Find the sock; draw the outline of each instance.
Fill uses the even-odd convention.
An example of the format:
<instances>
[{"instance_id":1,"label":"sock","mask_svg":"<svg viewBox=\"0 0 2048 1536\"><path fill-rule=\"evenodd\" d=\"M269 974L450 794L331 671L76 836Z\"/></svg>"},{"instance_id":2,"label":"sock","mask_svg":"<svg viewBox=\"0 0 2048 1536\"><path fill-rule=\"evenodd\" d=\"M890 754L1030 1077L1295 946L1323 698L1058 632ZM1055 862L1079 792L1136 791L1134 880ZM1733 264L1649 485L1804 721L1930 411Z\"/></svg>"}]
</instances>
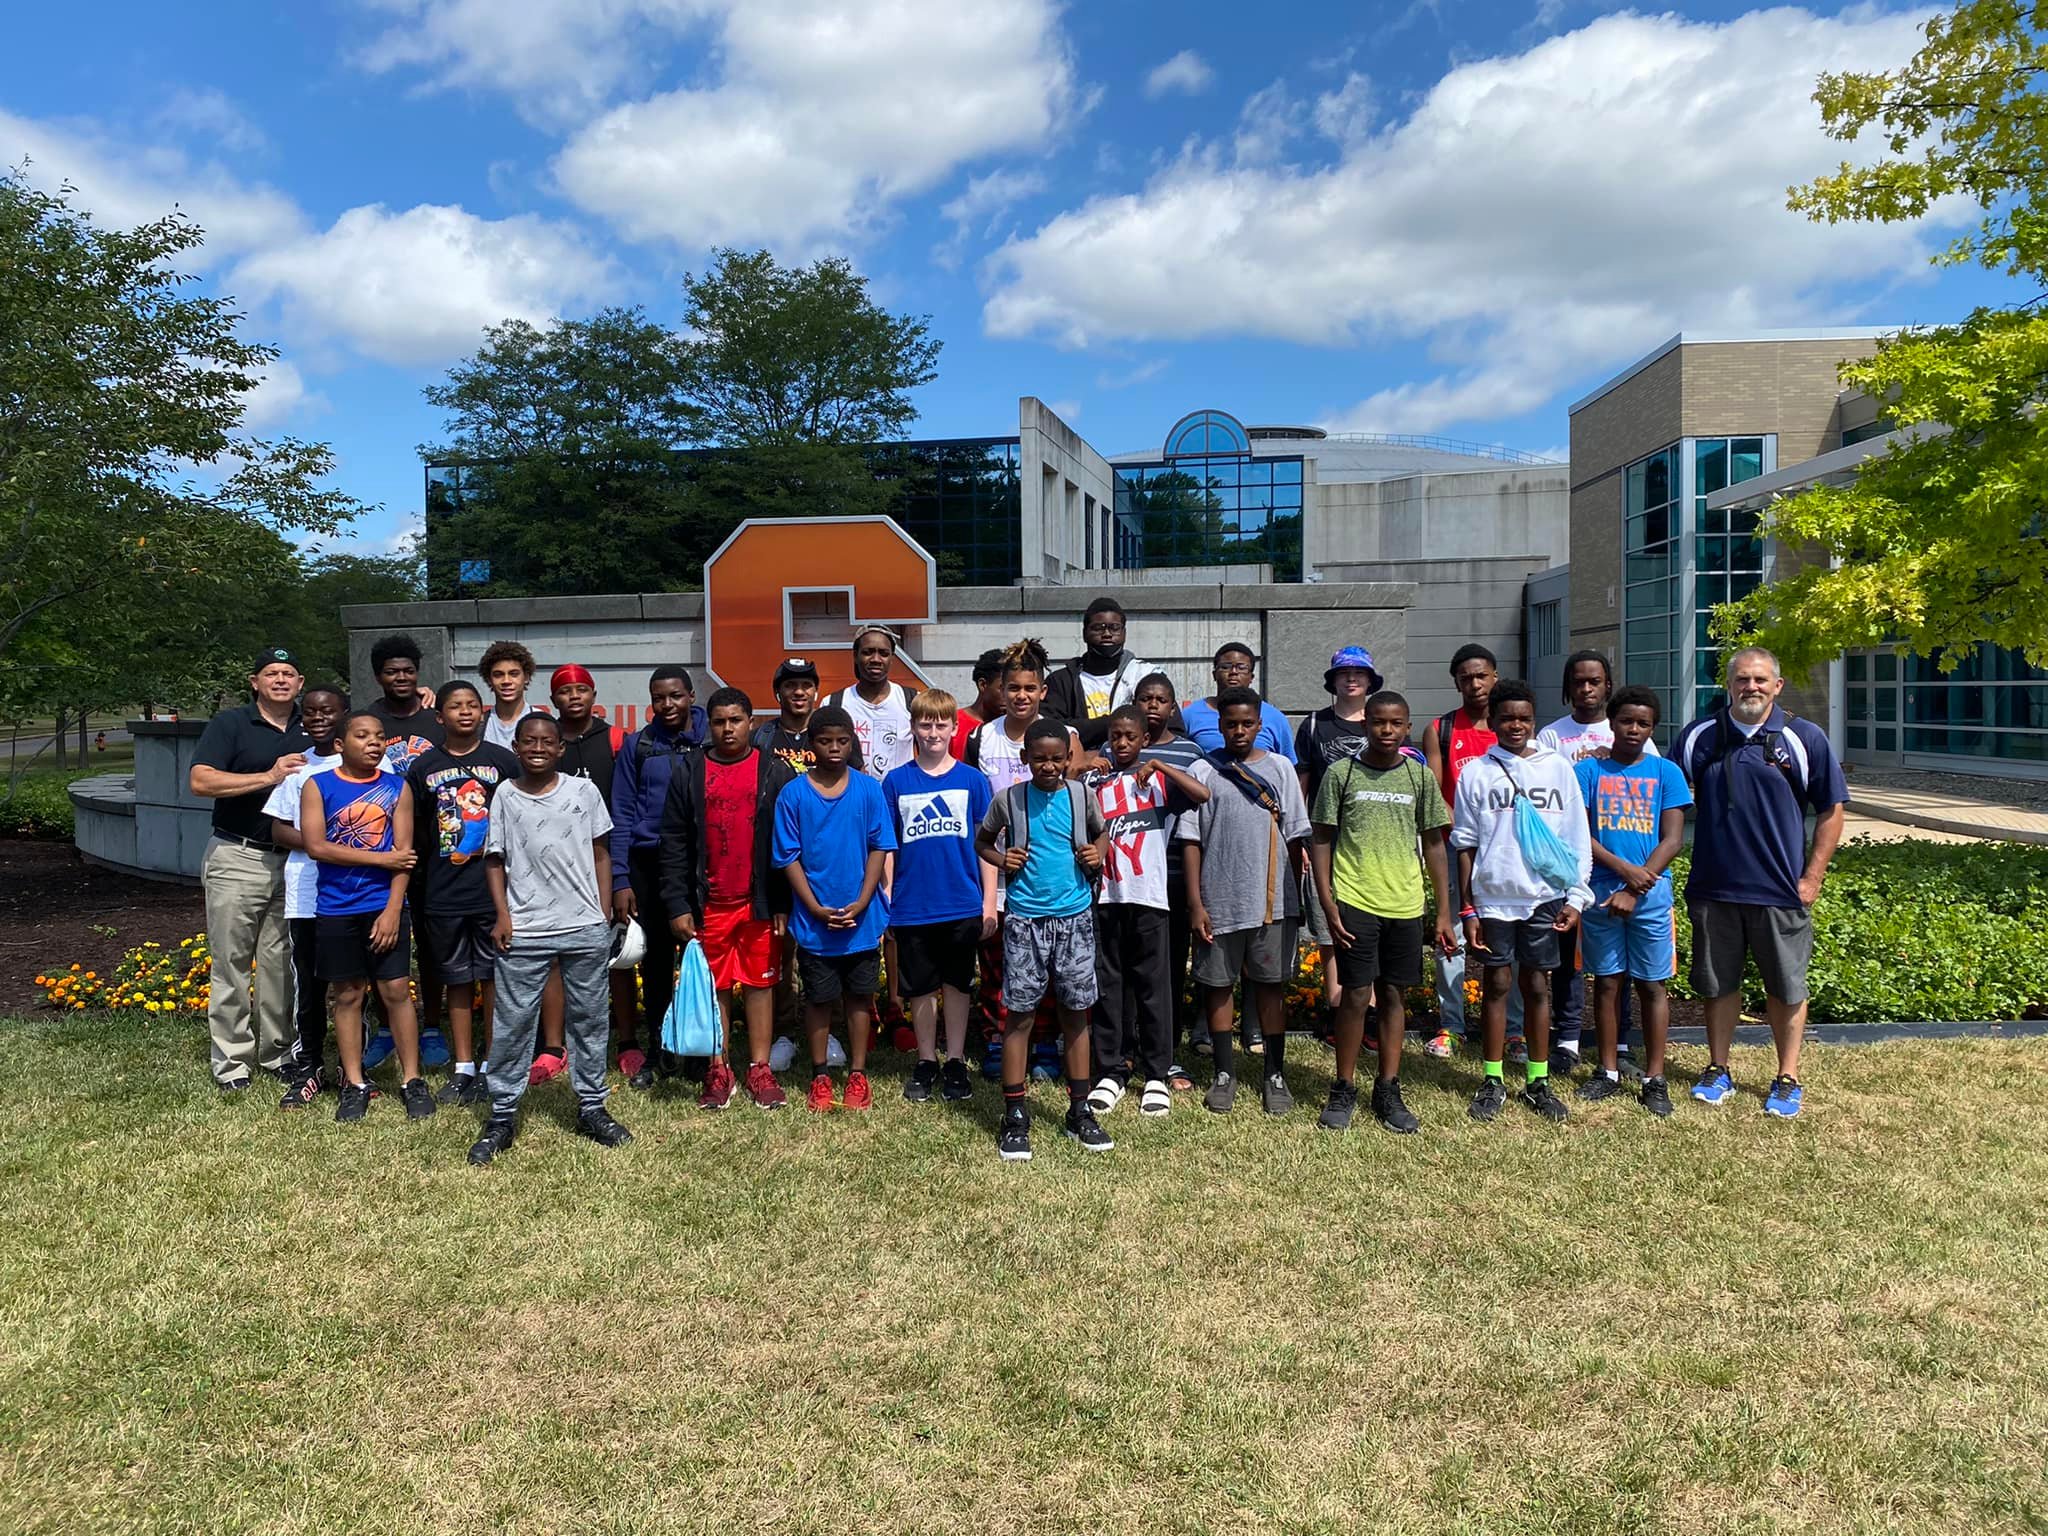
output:
<instances>
[{"instance_id":1,"label":"sock","mask_svg":"<svg viewBox=\"0 0 2048 1536\"><path fill-rule=\"evenodd\" d=\"M1499 1060L1488 1060L1483 1064L1485 1076L1491 1079L1500 1080L1504 1078L1503 1062Z\"/></svg>"},{"instance_id":2,"label":"sock","mask_svg":"<svg viewBox=\"0 0 2048 1536\"><path fill-rule=\"evenodd\" d=\"M1069 1086L1070 1106L1077 1109L1085 1107L1085 1100L1092 1085L1085 1080L1070 1080Z\"/></svg>"},{"instance_id":3,"label":"sock","mask_svg":"<svg viewBox=\"0 0 2048 1536\"><path fill-rule=\"evenodd\" d=\"M459 1061L454 1064L454 1071L457 1076L474 1076L478 1069L475 1063L467 1061Z\"/></svg>"},{"instance_id":4,"label":"sock","mask_svg":"<svg viewBox=\"0 0 2048 1536\"><path fill-rule=\"evenodd\" d=\"M1333 1084L1333 1088L1348 1089L1353 1089L1355 1092L1355 1085L1353 1079L1347 1078L1337 1078Z\"/></svg>"},{"instance_id":5,"label":"sock","mask_svg":"<svg viewBox=\"0 0 2048 1536\"><path fill-rule=\"evenodd\" d=\"M564 1059L566 1058L566 1047L550 1047L544 1046L540 1048L540 1053Z\"/></svg>"},{"instance_id":6,"label":"sock","mask_svg":"<svg viewBox=\"0 0 2048 1536\"><path fill-rule=\"evenodd\" d=\"M1266 1070L1269 1075L1276 1075L1281 1073L1284 1061L1285 1029L1265 1037L1265 1056Z\"/></svg>"},{"instance_id":7,"label":"sock","mask_svg":"<svg viewBox=\"0 0 2048 1536\"><path fill-rule=\"evenodd\" d=\"M1555 1043L1559 1048L1579 1055L1581 1048L1581 1037L1579 1033L1575 1032L1558 1037Z\"/></svg>"},{"instance_id":8,"label":"sock","mask_svg":"<svg viewBox=\"0 0 2048 1536\"><path fill-rule=\"evenodd\" d=\"M1619 1081L1619 1073L1618 1069L1612 1070L1603 1068L1600 1075L1610 1081Z\"/></svg>"},{"instance_id":9,"label":"sock","mask_svg":"<svg viewBox=\"0 0 2048 1536\"><path fill-rule=\"evenodd\" d=\"M1527 1081L1531 1086L1547 1078L1549 1072L1547 1061L1540 1062L1532 1057L1526 1069Z\"/></svg>"},{"instance_id":10,"label":"sock","mask_svg":"<svg viewBox=\"0 0 2048 1536\"><path fill-rule=\"evenodd\" d=\"M1004 1084L1003 1091L1006 1111L1013 1108L1023 1110L1027 1097L1027 1087L1023 1085L1014 1085Z\"/></svg>"},{"instance_id":11,"label":"sock","mask_svg":"<svg viewBox=\"0 0 2048 1536\"><path fill-rule=\"evenodd\" d=\"M1228 1033L1211 1035L1213 1058L1218 1075L1230 1073L1234 1066L1234 1036Z\"/></svg>"}]
</instances>

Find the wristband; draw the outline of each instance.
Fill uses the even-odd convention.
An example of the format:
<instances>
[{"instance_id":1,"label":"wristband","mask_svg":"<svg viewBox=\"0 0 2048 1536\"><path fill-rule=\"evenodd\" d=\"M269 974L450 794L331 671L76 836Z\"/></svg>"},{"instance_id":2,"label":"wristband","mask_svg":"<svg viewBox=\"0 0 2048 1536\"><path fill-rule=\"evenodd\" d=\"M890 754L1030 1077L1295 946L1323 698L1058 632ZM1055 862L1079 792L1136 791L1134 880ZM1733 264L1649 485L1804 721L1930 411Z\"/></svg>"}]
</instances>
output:
<instances>
[{"instance_id":1,"label":"wristband","mask_svg":"<svg viewBox=\"0 0 2048 1536\"><path fill-rule=\"evenodd\" d=\"M1460 910L1459 916L1461 920L1469 920L1475 918L1478 914L1475 906L1466 906Z\"/></svg>"}]
</instances>

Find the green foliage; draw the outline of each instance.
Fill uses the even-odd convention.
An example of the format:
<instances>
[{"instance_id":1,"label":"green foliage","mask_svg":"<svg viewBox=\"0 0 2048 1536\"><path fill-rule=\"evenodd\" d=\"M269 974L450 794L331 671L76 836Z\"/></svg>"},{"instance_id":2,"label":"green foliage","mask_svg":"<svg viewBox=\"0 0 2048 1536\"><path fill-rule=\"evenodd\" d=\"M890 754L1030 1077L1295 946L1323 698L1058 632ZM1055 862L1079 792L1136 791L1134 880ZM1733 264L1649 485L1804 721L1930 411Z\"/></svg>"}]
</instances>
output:
<instances>
[{"instance_id":1,"label":"green foliage","mask_svg":"<svg viewBox=\"0 0 2048 1536\"><path fill-rule=\"evenodd\" d=\"M2048 490L2048 424L2036 409L2048 363L2048 318L2035 312L2035 301L2013 309L1979 309L1960 324L1910 330L1882 343L1873 358L1843 367L1842 380L1885 402L1893 420L1925 429L1916 440L1868 459L1851 485L1812 489L1770 507L1763 526L1774 537L1829 557L1716 612L1714 630L1723 642L1752 636L1773 648L1795 673L1844 649L1891 643L1954 666L1980 642L2018 649L2034 664L2048 663L2048 553L2043 550L2041 510ZM1921 51L1897 71L1823 75L1815 94L1828 132L1838 140L1879 139L1885 155L1873 164L1849 164L1790 191L1790 206L1818 221L1894 222L1917 219L1963 200L1983 211L1977 226L1934 258L1938 265L1975 264L2048 285L2048 221L2039 210L2048 175L2048 102L2038 88L2048 57L2039 11L2007 0L1969 0L1926 23Z\"/></svg>"},{"instance_id":2,"label":"green foliage","mask_svg":"<svg viewBox=\"0 0 2048 1536\"><path fill-rule=\"evenodd\" d=\"M2048 848L2012 843L1856 842L1845 845L1834 859L1815 910L1815 949L1810 975L1812 1020L1846 1022L2008 1020L2048 1013ZM1675 993L1690 997L1685 968L1692 936L1681 899L1677 911L1681 965ZM1753 967L1745 988L1745 1004L1760 1017L1765 998ZM1683 891L1687 856L1673 865L1674 885Z\"/></svg>"},{"instance_id":3,"label":"green foliage","mask_svg":"<svg viewBox=\"0 0 2048 1536\"><path fill-rule=\"evenodd\" d=\"M70 841L75 833L74 813L64 779L54 776L23 776L11 785L0 779L0 835L45 838Z\"/></svg>"}]
</instances>

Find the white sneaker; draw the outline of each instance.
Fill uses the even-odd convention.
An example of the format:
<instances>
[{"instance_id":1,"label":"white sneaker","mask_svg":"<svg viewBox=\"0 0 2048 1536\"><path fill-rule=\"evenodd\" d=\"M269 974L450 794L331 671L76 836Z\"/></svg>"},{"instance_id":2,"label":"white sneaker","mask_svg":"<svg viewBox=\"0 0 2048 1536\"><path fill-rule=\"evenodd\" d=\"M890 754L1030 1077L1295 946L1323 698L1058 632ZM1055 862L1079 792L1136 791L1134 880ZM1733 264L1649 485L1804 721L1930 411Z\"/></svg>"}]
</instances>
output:
<instances>
[{"instance_id":1,"label":"white sneaker","mask_svg":"<svg viewBox=\"0 0 2048 1536\"><path fill-rule=\"evenodd\" d=\"M848 1064L848 1058L845 1050L836 1037L828 1036L827 1061L828 1067L841 1068Z\"/></svg>"},{"instance_id":2,"label":"white sneaker","mask_svg":"<svg viewBox=\"0 0 2048 1536\"><path fill-rule=\"evenodd\" d=\"M1098 1116L1108 1113L1115 1108L1125 1094L1125 1090L1121 1082L1111 1077L1102 1077L1087 1096L1086 1102L1089 1109Z\"/></svg>"},{"instance_id":3,"label":"white sneaker","mask_svg":"<svg viewBox=\"0 0 2048 1536\"><path fill-rule=\"evenodd\" d=\"M1144 1084L1141 1097L1140 1114L1150 1117L1166 1116L1170 1110L1172 1095L1168 1085L1164 1080L1152 1079Z\"/></svg>"},{"instance_id":4,"label":"white sneaker","mask_svg":"<svg viewBox=\"0 0 2048 1536\"><path fill-rule=\"evenodd\" d=\"M780 1074L788 1071L795 1060L796 1050L795 1042L789 1037L784 1036L774 1039L769 1056L770 1071Z\"/></svg>"}]
</instances>

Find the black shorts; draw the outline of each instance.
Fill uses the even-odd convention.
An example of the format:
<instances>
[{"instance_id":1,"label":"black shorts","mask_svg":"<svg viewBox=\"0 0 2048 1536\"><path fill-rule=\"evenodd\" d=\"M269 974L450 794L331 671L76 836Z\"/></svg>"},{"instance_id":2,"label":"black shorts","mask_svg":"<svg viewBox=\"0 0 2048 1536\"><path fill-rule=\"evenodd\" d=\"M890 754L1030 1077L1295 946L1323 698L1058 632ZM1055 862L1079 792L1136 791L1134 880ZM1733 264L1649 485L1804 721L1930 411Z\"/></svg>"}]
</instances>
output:
<instances>
[{"instance_id":1,"label":"black shorts","mask_svg":"<svg viewBox=\"0 0 2048 1536\"><path fill-rule=\"evenodd\" d=\"M1487 968L1530 967L1547 972L1557 969L1561 958L1560 936L1553 925L1564 904L1561 898L1540 904L1528 919L1481 918L1481 927L1487 950L1467 957Z\"/></svg>"},{"instance_id":2,"label":"black shorts","mask_svg":"<svg viewBox=\"0 0 2048 1536\"><path fill-rule=\"evenodd\" d=\"M972 990L981 940L982 918L974 917L892 929L896 944L899 988L904 997L920 997L939 991L943 985L965 993Z\"/></svg>"},{"instance_id":3,"label":"black shorts","mask_svg":"<svg viewBox=\"0 0 2048 1536\"><path fill-rule=\"evenodd\" d=\"M861 1002L869 1001L877 991L880 979L879 950L843 955L820 955L798 948L797 966L806 1004L825 1005L845 999Z\"/></svg>"},{"instance_id":4,"label":"black shorts","mask_svg":"<svg viewBox=\"0 0 2048 1536\"><path fill-rule=\"evenodd\" d=\"M1424 942L1424 919L1419 916L1411 918L1385 918L1339 902L1342 924L1352 937L1352 944L1336 949L1337 978L1345 989L1380 983L1406 988L1421 983Z\"/></svg>"},{"instance_id":5,"label":"black shorts","mask_svg":"<svg viewBox=\"0 0 2048 1536\"><path fill-rule=\"evenodd\" d=\"M493 979L496 950L490 935L495 921L492 913L458 914L425 913L420 925L423 936L422 953L432 957L436 979L445 984L487 982Z\"/></svg>"},{"instance_id":6,"label":"black shorts","mask_svg":"<svg viewBox=\"0 0 2048 1536\"><path fill-rule=\"evenodd\" d=\"M370 944L371 930L381 914L373 913L315 917L315 971L320 980L331 983L406 979L411 970L412 952L409 913L401 910L395 944L381 955L373 951Z\"/></svg>"}]
</instances>

